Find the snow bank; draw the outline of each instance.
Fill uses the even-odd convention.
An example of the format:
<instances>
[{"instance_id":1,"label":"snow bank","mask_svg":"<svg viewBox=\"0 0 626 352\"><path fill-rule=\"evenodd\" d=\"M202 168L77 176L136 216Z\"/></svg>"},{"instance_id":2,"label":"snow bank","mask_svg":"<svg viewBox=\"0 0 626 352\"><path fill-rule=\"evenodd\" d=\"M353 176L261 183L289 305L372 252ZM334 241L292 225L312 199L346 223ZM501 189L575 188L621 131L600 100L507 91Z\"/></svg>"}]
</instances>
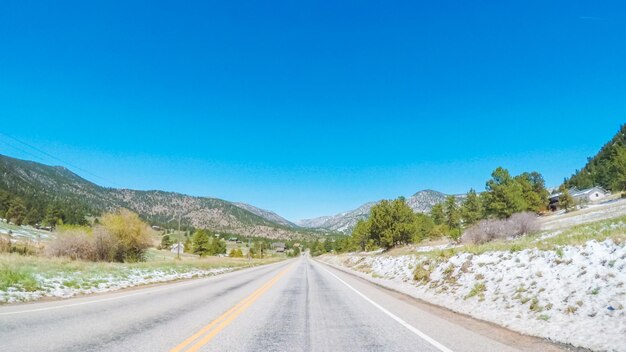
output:
<instances>
[{"instance_id":1,"label":"snow bank","mask_svg":"<svg viewBox=\"0 0 626 352\"><path fill-rule=\"evenodd\" d=\"M357 255L323 256L322 260L330 264L347 268L358 275L382 285L444 307L504 326L522 333L547 338L554 341L595 350L626 351L626 245L607 240L602 242L590 241L581 246L565 246L555 251L545 251L530 249L517 252L490 252L478 255L459 253L447 259L433 260L423 256ZM413 278L417 266L424 279L418 282Z\"/></svg>"},{"instance_id":2,"label":"snow bank","mask_svg":"<svg viewBox=\"0 0 626 352\"><path fill-rule=\"evenodd\" d=\"M67 298L78 295L107 292L141 285L166 282L176 280L212 276L235 270L232 268L215 268L217 269L203 270L195 269L181 272L171 269L162 270L154 269L130 269L121 273L97 275L85 277L79 272L59 276L47 277L40 275L36 276L40 289L33 291L26 291L19 287L11 287L4 291L0 290L0 303L11 303L37 300L44 297Z\"/></svg>"}]
</instances>

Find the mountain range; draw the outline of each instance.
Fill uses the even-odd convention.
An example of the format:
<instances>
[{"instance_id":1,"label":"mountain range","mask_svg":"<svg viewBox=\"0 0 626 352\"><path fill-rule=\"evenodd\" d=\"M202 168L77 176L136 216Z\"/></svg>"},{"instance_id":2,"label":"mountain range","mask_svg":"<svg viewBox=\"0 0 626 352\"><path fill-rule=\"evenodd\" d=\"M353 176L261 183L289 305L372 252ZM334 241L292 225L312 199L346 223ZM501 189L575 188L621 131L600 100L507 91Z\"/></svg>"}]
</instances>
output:
<instances>
[{"instance_id":1,"label":"mountain range","mask_svg":"<svg viewBox=\"0 0 626 352\"><path fill-rule=\"evenodd\" d=\"M58 166L50 166L31 161L22 160L0 155L0 189L12 195L26 200L30 203L58 203L69 204L85 213L97 214L106 211L110 211L123 207L136 212L151 224L166 225L170 227L177 227L179 217L182 225L247 236L281 239L295 239L322 235L326 232L300 228L274 213L243 203L233 203L217 198L191 196L178 193L153 190L148 191L102 187L82 178L64 167Z\"/></svg>"},{"instance_id":2,"label":"mountain range","mask_svg":"<svg viewBox=\"0 0 626 352\"><path fill-rule=\"evenodd\" d=\"M369 215L371 208L379 202L368 202L353 210L340 213L333 216L326 216L310 219L306 219L296 222L298 226L309 228L319 228L349 234L356 225L359 220L366 219ZM423 190L418 192L406 199L406 203L416 212L422 213L426 213L430 211L434 205L444 202L448 195L434 190ZM459 203L466 195L455 195Z\"/></svg>"},{"instance_id":3,"label":"mountain range","mask_svg":"<svg viewBox=\"0 0 626 352\"><path fill-rule=\"evenodd\" d=\"M182 225L241 235L279 239L307 238L324 235L335 232L349 234L359 220L368 218L371 208L379 202L368 202L355 209L331 216L326 216L292 222L269 210L262 209L249 204L238 202L231 202L217 198L192 196L178 193L155 190L137 190L102 187L81 177L64 167L47 165L31 161L22 160L0 155L0 189L19 197L35 202L47 203L56 202L70 204L86 213L97 214L123 207L136 212L150 223L172 227L177 226L179 217ZM443 202L447 195L433 190L422 190L406 199L407 204L416 212L429 212L434 205ZM455 196L460 200L464 196Z\"/></svg>"}]
</instances>

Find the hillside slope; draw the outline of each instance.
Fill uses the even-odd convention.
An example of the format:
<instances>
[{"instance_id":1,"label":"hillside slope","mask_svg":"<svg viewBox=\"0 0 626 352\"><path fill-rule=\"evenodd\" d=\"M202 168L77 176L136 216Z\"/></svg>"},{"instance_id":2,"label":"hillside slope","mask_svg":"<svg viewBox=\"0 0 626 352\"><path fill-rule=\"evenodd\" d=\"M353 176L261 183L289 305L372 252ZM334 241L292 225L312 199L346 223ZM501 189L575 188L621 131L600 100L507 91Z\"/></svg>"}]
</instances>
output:
<instances>
[{"instance_id":1,"label":"hillside slope","mask_svg":"<svg viewBox=\"0 0 626 352\"><path fill-rule=\"evenodd\" d=\"M171 192L155 191L143 191L102 187L84 179L65 168L57 166L50 166L0 155L0 189L14 196L25 199L31 203L55 203L70 204L86 213L96 214L124 207L136 212L153 224L175 224L180 215L182 225L240 234L247 236L255 236L271 238L300 238L314 234L310 231L301 231L265 218L230 202L215 198L197 197Z\"/></svg>"},{"instance_id":2,"label":"hillside slope","mask_svg":"<svg viewBox=\"0 0 626 352\"><path fill-rule=\"evenodd\" d=\"M606 144L601 149L593 158L590 158L584 168L575 172L565 183L568 187L576 187L580 189L590 188L594 186L600 186L614 192L626 189L626 125L622 125L617 134Z\"/></svg>"},{"instance_id":3,"label":"hillside slope","mask_svg":"<svg viewBox=\"0 0 626 352\"><path fill-rule=\"evenodd\" d=\"M282 217L274 212L264 209L262 209L246 203L237 202L233 204L240 208L244 209L248 211L265 219L284 226L291 227L297 227L297 225L293 223Z\"/></svg>"}]
</instances>

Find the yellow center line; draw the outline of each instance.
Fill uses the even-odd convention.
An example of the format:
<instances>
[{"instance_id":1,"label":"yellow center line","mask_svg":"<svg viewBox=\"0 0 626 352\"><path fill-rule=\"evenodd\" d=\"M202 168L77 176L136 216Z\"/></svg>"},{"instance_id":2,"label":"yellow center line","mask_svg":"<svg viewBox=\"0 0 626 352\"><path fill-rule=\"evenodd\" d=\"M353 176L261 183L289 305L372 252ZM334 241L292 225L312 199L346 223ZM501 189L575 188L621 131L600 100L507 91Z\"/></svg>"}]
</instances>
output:
<instances>
[{"instance_id":1,"label":"yellow center line","mask_svg":"<svg viewBox=\"0 0 626 352\"><path fill-rule=\"evenodd\" d=\"M188 351L196 351L210 340L225 327L231 323L234 319L244 311L255 301L281 278L293 265L293 264L280 272L266 283L247 297L234 306L197 332L169 351L172 352L179 352L194 341L206 333L211 332L197 343L191 347ZM220 324L215 330L211 331L210 330L218 324Z\"/></svg>"}]
</instances>

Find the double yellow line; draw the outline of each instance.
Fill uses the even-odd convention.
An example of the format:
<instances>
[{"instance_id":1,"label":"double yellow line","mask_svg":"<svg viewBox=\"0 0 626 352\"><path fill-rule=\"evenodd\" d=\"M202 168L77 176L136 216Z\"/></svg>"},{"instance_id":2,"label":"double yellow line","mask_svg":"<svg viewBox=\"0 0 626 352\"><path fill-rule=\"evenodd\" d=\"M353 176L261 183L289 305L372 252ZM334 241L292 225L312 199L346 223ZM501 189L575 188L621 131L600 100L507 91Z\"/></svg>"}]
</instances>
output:
<instances>
[{"instance_id":1,"label":"double yellow line","mask_svg":"<svg viewBox=\"0 0 626 352\"><path fill-rule=\"evenodd\" d=\"M284 269L258 289L217 318L181 343L177 346L170 350L170 352L180 352L195 341L193 345L186 350L186 352L192 352L197 351L210 341L221 331L249 307L261 296L268 290L285 274L295 265L293 264Z\"/></svg>"}]
</instances>

